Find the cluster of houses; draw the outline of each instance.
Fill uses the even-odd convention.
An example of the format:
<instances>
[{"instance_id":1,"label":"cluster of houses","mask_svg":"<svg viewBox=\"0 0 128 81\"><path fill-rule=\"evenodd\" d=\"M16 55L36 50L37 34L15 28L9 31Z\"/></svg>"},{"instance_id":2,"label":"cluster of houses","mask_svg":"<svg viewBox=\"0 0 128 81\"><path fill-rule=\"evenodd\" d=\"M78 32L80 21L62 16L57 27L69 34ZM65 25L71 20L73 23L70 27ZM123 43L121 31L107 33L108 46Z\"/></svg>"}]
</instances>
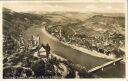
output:
<instances>
[{"instance_id":1,"label":"cluster of houses","mask_svg":"<svg viewBox=\"0 0 128 81\"><path fill-rule=\"evenodd\" d=\"M88 49L93 51L94 50L101 53L108 55L113 55L115 58L116 56L112 51L117 47L113 47L113 42L114 41L110 40L105 39L107 40L103 40L103 37L102 40L104 41L102 41L98 42L98 41L90 37L83 36L76 34L71 34L73 35L67 34L65 34L65 31L64 33L61 27L54 27L50 26L52 27L47 28L47 31L61 41L71 44L81 47Z\"/></svg>"}]
</instances>

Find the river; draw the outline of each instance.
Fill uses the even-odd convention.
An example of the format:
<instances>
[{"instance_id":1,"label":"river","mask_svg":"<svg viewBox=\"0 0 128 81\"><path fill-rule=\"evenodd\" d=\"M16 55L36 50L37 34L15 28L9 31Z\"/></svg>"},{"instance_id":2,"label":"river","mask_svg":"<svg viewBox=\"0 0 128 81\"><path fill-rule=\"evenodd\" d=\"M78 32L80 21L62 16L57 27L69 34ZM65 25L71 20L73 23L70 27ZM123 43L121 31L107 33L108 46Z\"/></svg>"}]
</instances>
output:
<instances>
[{"instance_id":1,"label":"river","mask_svg":"<svg viewBox=\"0 0 128 81\"><path fill-rule=\"evenodd\" d=\"M69 46L64 44L57 40L52 37L50 36L52 35L45 34L47 33L41 30L43 29L37 28L30 28L32 29L28 29L25 34L25 36L24 34L25 39L29 39L31 36L32 35L37 35L37 33L40 37L40 43L45 44L49 43L47 44L49 44L51 48L54 53L63 57L70 60L74 63L77 64L82 64L80 65L85 66L86 69L89 70L97 66L101 65L110 61L111 61L110 59L102 58L91 55L80 51L72 48ZM124 64L118 64L118 68L116 65L116 68L113 66L111 66L111 68L102 72L97 72L96 74L99 76L107 78L108 77L121 77L123 76L124 78L124 72L126 72L122 70L124 70ZM116 70L116 73L115 71Z\"/></svg>"}]
</instances>

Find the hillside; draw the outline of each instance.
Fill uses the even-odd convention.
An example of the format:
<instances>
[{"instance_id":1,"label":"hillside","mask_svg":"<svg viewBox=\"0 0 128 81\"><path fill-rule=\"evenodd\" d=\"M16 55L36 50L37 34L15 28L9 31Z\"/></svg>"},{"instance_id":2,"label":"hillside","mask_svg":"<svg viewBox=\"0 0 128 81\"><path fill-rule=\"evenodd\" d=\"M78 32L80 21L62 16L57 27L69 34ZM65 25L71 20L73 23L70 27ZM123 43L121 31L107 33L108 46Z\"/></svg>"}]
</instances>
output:
<instances>
[{"instance_id":1,"label":"hillside","mask_svg":"<svg viewBox=\"0 0 128 81\"><path fill-rule=\"evenodd\" d=\"M25 44L25 39L23 35L26 30L32 27L36 27L41 28L46 22L46 26L53 25L53 21L49 19L48 14L47 16L43 14L43 15L28 13L18 13L6 8L3 8L3 78L6 79L14 78L19 79L29 78L34 79L38 78L42 79L49 78L87 78L98 77L91 74L88 74L85 68L80 65L73 64L71 61L57 55L50 51L50 58L35 56L35 53L38 52L40 45L36 46L36 49L33 44L34 41L30 39L29 38L30 42L26 43ZM57 17L61 17L59 16L54 16ZM63 18L65 18L64 16Z\"/></svg>"},{"instance_id":2,"label":"hillside","mask_svg":"<svg viewBox=\"0 0 128 81\"><path fill-rule=\"evenodd\" d=\"M104 54L111 55L111 54L117 56L115 57L119 57L123 55L124 55L124 51L122 49L125 45L125 17L121 16L114 16L110 14L109 15L97 14L88 18L83 21L82 22L79 18L78 22L77 20L73 20L76 22L68 22L68 20L66 24L61 24L57 25L57 24L54 26L50 26L46 27L48 32L59 39L61 41L68 42L70 44L77 45L77 46L85 48L90 50L94 50L98 52L100 52Z\"/></svg>"}]
</instances>

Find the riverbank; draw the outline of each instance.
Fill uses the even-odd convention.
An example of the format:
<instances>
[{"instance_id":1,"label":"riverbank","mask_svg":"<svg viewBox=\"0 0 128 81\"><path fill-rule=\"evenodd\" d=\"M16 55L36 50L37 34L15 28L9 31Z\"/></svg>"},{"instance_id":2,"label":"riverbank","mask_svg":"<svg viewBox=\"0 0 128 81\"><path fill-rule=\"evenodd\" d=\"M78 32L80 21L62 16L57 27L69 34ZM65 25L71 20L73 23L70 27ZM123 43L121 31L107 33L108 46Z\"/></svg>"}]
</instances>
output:
<instances>
[{"instance_id":1,"label":"riverbank","mask_svg":"<svg viewBox=\"0 0 128 81\"><path fill-rule=\"evenodd\" d=\"M56 38L48 33L45 29L46 28L42 28L42 32L43 32L49 36L49 37L58 42L60 42L65 45L77 50L90 55L97 57L104 58L112 60L115 59L114 57L105 55L106 54L99 53L95 51L91 51L87 49L73 45L66 43L62 41L60 41Z\"/></svg>"},{"instance_id":2,"label":"riverbank","mask_svg":"<svg viewBox=\"0 0 128 81\"><path fill-rule=\"evenodd\" d=\"M94 74L96 75L103 78L110 78L114 77L115 78L120 77L121 78L125 76L125 63L126 62L122 61L120 63L114 66L107 67L105 70L106 71L100 71L99 73L99 71L96 73ZM43 30L42 28L43 33L47 34L48 36L56 41L61 43L75 50L77 50L83 52L83 54L87 54L92 56L101 58L106 59L113 60L116 59L110 56L105 55L100 53L95 52L97 51L92 51L85 49L81 47L77 47L77 46L66 43L58 40L58 39L51 35L43 28ZM103 60L101 59L102 60L99 59L95 60L97 59L93 59L93 60L90 61L96 60L95 61L92 65L91 67L94 68L94 65L96 68L95 63L98 67L98 63L97 65L98 62L100 66L102 63L99 63ZM91 62L89 65L88 63L88 61L85 67L88 66L86 67L90 66ZM80 55L77 57L81 59L78 60L83 59L80 57L82 56ZM86 56L85 59L87 59ZM84 61L85 63L87 62L85 61ZM100 60L99 62L97 61ZM103 62L106 63L108 62Z\"/></svg>"},{"instance_id":3,"label":"riverbank","mask_svg":"<svg viewBox=\"0 0 128 81\"><path fill-rule=\"evenodd\" d=\"M75 49L74 49L68 45L66 45L61 42L54 37L50 35L46 30L44 31L43 32L41 28L30 28L32 29L28 29L26 32L27 34L25 35L28 35L24 38L28 38L27 39L33 35L39 35L40 39L40 43L43 44L47 44L47 42L50 46L51 48L51 52L52 50L55 54L65 58L66 59L70 60L71 61L75 64L80 64L82 66L86 67L86 70L89 70L93 68L101 65L110 61L112 60L104 58L103 58L92 56L94 55L87 54L83 52L79 51ZM122 76L122 74L125 74L121 71L124 70L122 69L117 70L122 72L118 75ZM110 72L108 70L107 74L109 75ZM105 73L104 76L104 77L108 77ZM117 74L112 73L115 75ZM52 39L55 38L55 40ZM46 34L47 32L48 34ZM113 65L112 67L114 67ZM110 67L109 69L111 69Z\"/></svg>"}]
</instances>

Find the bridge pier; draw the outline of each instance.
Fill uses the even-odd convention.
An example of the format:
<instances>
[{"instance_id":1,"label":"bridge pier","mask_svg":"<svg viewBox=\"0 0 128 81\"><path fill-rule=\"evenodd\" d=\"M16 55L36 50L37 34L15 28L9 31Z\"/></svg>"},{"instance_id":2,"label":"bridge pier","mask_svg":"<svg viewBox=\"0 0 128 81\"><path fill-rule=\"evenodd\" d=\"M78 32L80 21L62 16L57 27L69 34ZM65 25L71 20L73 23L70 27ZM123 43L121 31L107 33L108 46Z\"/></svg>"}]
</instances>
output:
<instances>
[{"instance_id":1,"label":"bridge pier","mask_svg":"<svg viewBox=\"0 0 128 81\"><path fill-rule=\"evenodd\" d=\"M113 64L114 65L116 65L115 61Z\"/></svg>"},{"instance_id":2,"label":"bridge pier","mask_svg":"<svg viewBox=\"0 0 128 81\"><path fill-rule=\"evenodd\" d=\"M102 71L104 71L104 68L101 68Z\"/></svg>"}]
</instances>

